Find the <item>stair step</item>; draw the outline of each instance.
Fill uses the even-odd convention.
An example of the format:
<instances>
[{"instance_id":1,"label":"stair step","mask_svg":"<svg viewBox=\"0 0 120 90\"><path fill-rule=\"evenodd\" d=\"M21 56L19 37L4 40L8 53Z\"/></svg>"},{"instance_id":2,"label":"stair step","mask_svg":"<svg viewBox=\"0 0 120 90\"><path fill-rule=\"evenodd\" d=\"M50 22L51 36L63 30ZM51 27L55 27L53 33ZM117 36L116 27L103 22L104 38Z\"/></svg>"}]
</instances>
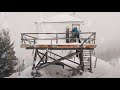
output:
<instances>
[{"instance_id":1,"label":"stair step","mask_svg":"<svg viewBox=\"0 0 120 90\"><path fill-rule=\"evenodd\" d=\"M85 52L89 52L90 54L90 51L82 51Z\"/></svg>"},{"instance_id":2,"label":"stair step","mask_svg":"<svg viewBox=\"0 0 120 90\"><path fill-rule=\"evenodd\" d=\"M90 65L90 63L85 63L84 61L84 65Z\"/></svg>"},{"instance_id":3,"label":"stair step","mask_svg":"<svg viewBox=\"0 0 120 90\"><path fill-rule=\"evenodd\" d=\"M85 63L89 63L90 65L90 61L86 60L82 61Z\"/></svg>"},{"instance_id":4,"label":"stair step","mask_svg":"<svg viewBox=\"0 0 120 90\"><path fill-rule=\"evenodd\" d=\"M91 54L89 53L85 53L87 52L83 53L84 54Z\"/></svg>"},{"instance_id":5,"label":"stair step","mask_svg":"<svg viewBox=\"0 0 120 90\"><path fill-rule=\"evenodd\" d=\"M90 67L90 64L84 64L85 67Z\"/></svg>"},{"instance_id":6,"label":"stair step","mask_svg":"<svg viewBox=\"0 0 120 90\"><path fill-rule=\"evenodd\" d=\"M88 60L84 59L84 62L90 62L90 60L86 59Z\"/></svg>"},{"instance_id":7,"label":"stair step","mask_svg":"<svg viewBox=\"0 0 120 90\"><path fill-rule=\"evenodd\" d=\"M87 64L83 66L87 67L85 66L90 66L90 64Z\"/></svg>"},{"instance_id":8,"label":"stair step","mask_svg":"<svg viewBox=\"0 0 120 90\"><path fill-rule=\"evenodd\" d=\"M83 54L83 56L90 56L90 54Z\"/></svg>"},{"instance_id":9,"label":"stair step","mask_svg":"<svg viewBox=\"0 0 120 90\"><path fill-rule=\"evenodd\" d=\"M90 58L90 56L84 56L82 57Z\"/></svg>"},{"instance_id":10,"label":"stair step","mask_svg":"<svg viewBox=\"0 0 120 90\"><path fill-rule=\"evenodd\" d=\"M90 68L90 64L89 66L84 66L85 69Z\"/></svg>"},{"instance_id":11,"label":"stair step","mask_svg":"<svg viewBox=\"0 0 120 90\"><path fill-rule=\"evenodd\" d=\"M84 63L90 63L90 61L86 60L84 60Z\"/></svg>"}]
</instances>

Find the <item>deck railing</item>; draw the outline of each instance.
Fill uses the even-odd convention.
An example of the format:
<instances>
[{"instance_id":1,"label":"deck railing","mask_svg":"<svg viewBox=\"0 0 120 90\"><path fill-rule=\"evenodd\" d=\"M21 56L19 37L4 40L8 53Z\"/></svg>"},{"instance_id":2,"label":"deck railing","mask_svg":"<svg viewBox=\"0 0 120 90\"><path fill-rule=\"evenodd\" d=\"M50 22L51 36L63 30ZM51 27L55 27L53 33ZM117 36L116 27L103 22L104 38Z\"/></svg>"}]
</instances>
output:
<instances>
[{"instance_id":1,"label":"deck railing","mask_svg":"<svg viewBox=\"0 0 120 90\"><path fill-rule=\"evenodd\" d=\"M75 38L70 38L72 37L66 38L66 33L21 33L21 43L22 45L25 44L35 45L37 42L37 41L44 40L51 40L51 44L54 39L56 41L56 45L59 41L60 40L65 40L66 42L66 39L70 39L68 40L73 39L77 39ZM83 42L85 43L83 44L87 43L91 44L95 44L96 36L96 32L81 32L80 34L80 38L79 39ZM69 36L73 35L71 34L73 33L69 33ZM46 35L46 37L42 37L45 35ZM43 42L45 41L40 41ZM51 37L50 35L51 35L52 35ZM50 37L49 39L49 35Z\"/></svg>"}]
</instances>

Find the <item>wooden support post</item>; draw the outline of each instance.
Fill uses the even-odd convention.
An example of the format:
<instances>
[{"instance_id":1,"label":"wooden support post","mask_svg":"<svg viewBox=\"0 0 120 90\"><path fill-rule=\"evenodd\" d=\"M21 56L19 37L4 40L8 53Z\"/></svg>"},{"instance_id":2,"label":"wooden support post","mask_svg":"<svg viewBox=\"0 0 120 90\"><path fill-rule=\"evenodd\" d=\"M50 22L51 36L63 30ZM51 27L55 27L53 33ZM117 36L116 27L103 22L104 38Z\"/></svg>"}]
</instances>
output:
<instances>
[{"instance_id":1,"label":"wooden support post","mask_svg":"<svg viewBox=\"0 0 120 90\"><path fill-rule=\"evenodd\" d=\"M37 49L36 49L34 57L32 70L35 68L35 64L37 56Z\"/></svg>"},{"instance_id":2,"label":"wooden support post","mask_svg":"<svg viewBox=\"0 0 120 90\"><path fill-rule=\"evenodd\" d=\"M34 38L34 46L36 42Z\"/></svg>"},{"instance_id":3,"label":"wooden support post","mask_svg":"<svg viewBox=\"0 0 120 90\"><path fill-rule=\"evenodd\" d=\"M66 39L67 37L66 42L67 43L69 43L69 28L67 28L66 31Z\"/></svg>"},{"instance_id":4,"label":"wooden support post","mask_svg":"<svg viewBox=\"0 0 120 90\"><path fill-rule=\"evenodd\" d=\"M76 54L78 51L79 50L76 50ZM75 56L78 57L78 54Z\"/></svg>"},{"instance_id":5,"label":"wooden support post","mask_svg":"<svg viewBox=\"0 0 120 90\"><path fill-rule=\"evenodd\" d=\"M94 44L95 44L96 32L94 35Z\"/></svg>"},{"instance_id":6,"label":"wooden support post","mask_svg":"<svg viewBox=\"0 0 120 90\"><path fill-rule=\"evenodd\" d=\"M96 68L97 61L97 57L96 56L95 65L94 63L94 68Z\"/></svg>"},{"instance_id":7,"label":"wooden support post","mask_svg":"<svg viewBox=\"0 0 120 90\"><path fill-rule=\"evenodd\" d=\"M90 71L92 74L92 50L90 50Z\"/></svg>"},{"instance_id":8,"label":"wooden support post","mask_svg":"<svg viewBox=\"0 0 120 90\"><path fill-rule=\"evenodd\" d=\"M37 49L36 49L34 57L32 70L31 75L32 76L34 77L36 73L37 70L35 68L35 64L37 56Z\"/></svg>"},{"instance_id":9,"label":"wooden support post","mask_svg":"<svg viewBox=\"0 0 120 90\"><path fill-rule=\"evenodd\" d=\"M52 45L52 38L51 40L51 47ZM52 50L50 50L51 51L52 53ZM50 54L51 57L51 52Z\"/></svg>"},{"instance_id":10,"label":"wooden support post","mask_svg":"<svg viewBox=\"0 0 120 90\"><path fill-rule=\"evenodd\" d=\"M81 50L79 54L80 63L80 67L82 71L84 71L84 67L83 56L83 49L79 49Z\"/></svg>"},{"instance_id":11,"label":"wooden support post","mask_svg":"<svg viewBox=\"0 0 120 90\"><path fill-rule=\"evenodd\" d=\"M56 44L58 44L58 40L57 37L58 39L58 34L56 34Z\"/></svg>"},{"instance_id":12,"label":"wooden support post","mask_svg":"<svg viewBox=\"0 0 120 90\"><path fill-rule=\"evenodd\" d=\"M21 34L21 43L23 46L23 34Z\"/></svg>"},{"instance_id":13,"label":"wooden support post","mask_svg":"<svg viewBox=\"0 0 120 90\"><path fill-rule=\"evenodd\" d=\"M48 48L46 51L46 58L45 63L47 63L48 59Z\"/></svg>"}]
</instances>

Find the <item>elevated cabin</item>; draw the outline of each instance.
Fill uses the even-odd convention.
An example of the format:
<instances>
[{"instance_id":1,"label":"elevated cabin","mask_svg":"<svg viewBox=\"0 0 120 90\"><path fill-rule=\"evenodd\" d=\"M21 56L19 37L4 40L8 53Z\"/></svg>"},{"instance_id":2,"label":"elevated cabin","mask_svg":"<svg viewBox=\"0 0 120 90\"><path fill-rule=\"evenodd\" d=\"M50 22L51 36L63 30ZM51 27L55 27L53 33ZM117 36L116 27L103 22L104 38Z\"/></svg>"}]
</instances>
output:
<instances>
[{"instance_id":1,"label":"elevated cabin","mask_svg":"<svg viewBox=\"0 0 120 90\"><path fill-rule=\"evenodd\" d=\"M39 28L37 27L37 31L36 33L21 33L21 48L32 49L34 50L35 49L34 61L33 65L33 69L39 68L39 69L43 68L52 64L60 63L63 60L68 60L72 62L77 64L78 66L78 68L73 68L72 66L65 64L64 65L72 69L77 71L78 72L80 70L85 71L85 62L88 61L86 66L88 66L87 71L88 69L91 73L92 71L92 66L91 57L93 53L94 47L95 49L97 45L95 43L96 36L96 32L86 32L82 31L81 29L83 25L84 23L84 21L73 15L66 14L62 14L55 17L49 18L41 22L37 23L38 24L37 26L39 26L39 24L42 28L41 27L41 32L38 32L39 30ZM74 26L77 27L78 30L81 30L81 32L80 33L80 37L81 43L78 43L78 40L75 38L71 38L72 33L70 32ZM69 54L65 56L61 56L57 54L56 54L49 50L76 50L76 52ZM75 56L73 55L77 55L81 62L77 63L74 61L68 59L69 56ZM48 56L48 53L50 53L60 57L59 59L56 59L50 56ZM37 55L39 56L40 60L40 61L36 66L35 64ZM49 62L48 64L48 58L50 58L54 60L53 62ZM46 53L43 53L38 50L46 50ZM75 42L70 42L70 39L73 39L77 41ZM42 59L45 57L46 57L46 59L45 61ZM69 27L69 31L68 29ZM43 56L43 58L41 57Z\"/></svg>"}]
</instances>

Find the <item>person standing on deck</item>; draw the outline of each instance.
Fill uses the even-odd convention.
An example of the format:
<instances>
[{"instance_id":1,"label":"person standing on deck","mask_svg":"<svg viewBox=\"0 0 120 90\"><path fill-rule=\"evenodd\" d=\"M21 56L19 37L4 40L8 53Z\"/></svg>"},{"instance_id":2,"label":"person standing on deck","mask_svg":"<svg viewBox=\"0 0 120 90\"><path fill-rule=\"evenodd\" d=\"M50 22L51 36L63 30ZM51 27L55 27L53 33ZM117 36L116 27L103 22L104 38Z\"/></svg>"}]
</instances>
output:
<instances>
[{"instance_id":1,"label":"person standing on deck","mask_svg":"<svg viewBox=\"0 0 120 90\"><path fill-rule=\"evenodd\" d=\"M66 42L67 43L69 43L69 27L67 25L66 30L66 39L67 37Z\"/></svg>"},{"instance_id":2,"label":"person standing on deck","mask_svg":"<svg viewBox=\"0 0 120 90\"><path fill-rule=\"evenodd\" d=\"M81 31L76 28L78 27L74 27L71 32L72 32L72 34L71 38L78 38L79 43L81 43L79 34L80 34Z\"/></svg>"}]
</instances>

